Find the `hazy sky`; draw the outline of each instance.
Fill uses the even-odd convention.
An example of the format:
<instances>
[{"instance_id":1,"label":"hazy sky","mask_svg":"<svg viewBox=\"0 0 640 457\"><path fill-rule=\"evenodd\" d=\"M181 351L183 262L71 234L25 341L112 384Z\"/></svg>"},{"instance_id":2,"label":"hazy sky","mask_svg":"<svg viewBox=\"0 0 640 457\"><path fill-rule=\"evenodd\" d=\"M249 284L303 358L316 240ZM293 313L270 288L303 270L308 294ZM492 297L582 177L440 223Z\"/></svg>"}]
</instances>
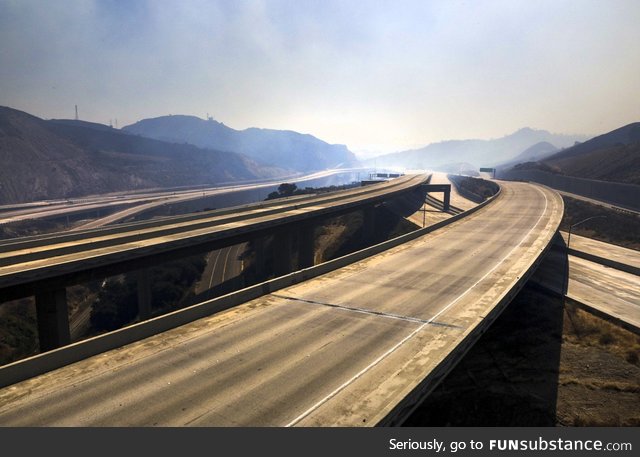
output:
<instances>
[{"instance_id":1,"label":"hazy sky","mask_svg":"<svg viewBox=\"0 0 640 457\"><path fill-rule=\"evenodd\" d=\"M77 103L81 119L104 123L117 118L119 127L146 118L169 114L210 115L237 130L253 126L307 132L332 143L346 144L353 150L394 151L447 139L499 137L525 126L565 133L602 133L640 119L640 0L371 1L361 0L218 1L120 0L0 0L0 103L45 118L72 118Z\"/></svg>"}]
</instances>

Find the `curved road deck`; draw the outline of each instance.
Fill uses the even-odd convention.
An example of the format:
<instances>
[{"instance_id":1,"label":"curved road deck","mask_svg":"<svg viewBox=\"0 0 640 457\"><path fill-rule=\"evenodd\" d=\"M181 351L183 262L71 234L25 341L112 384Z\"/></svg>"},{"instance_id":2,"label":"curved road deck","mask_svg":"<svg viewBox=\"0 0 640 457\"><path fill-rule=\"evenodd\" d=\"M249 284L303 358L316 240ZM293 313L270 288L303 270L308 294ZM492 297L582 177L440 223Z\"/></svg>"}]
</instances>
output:
<instances>
[{"instance_id":1,"label":"curved road deck","mask_svg":"<svg viewBox=\"0 0 640 457\"><path fill-rule=\"evenodd\" d=\"M347 267L260 298L218 314L0 390L0 425L279 425L332 425L351 426L372 425L381 421L426 378L434 377L451 351L460 346L493 312L551 241L562 216L562 199L551 190L523 183L504 183L501 197L478 212L437 231Z\"/></svg>"},{"instance_id":2,"label":"curved road deck","mask_svg":"<svg viewBox=\"0 0 640 457\"><path fill-rule=\"evenodd\" d=\"M424 181L426 175L410 175L377 185L324 194L312 195L255 204L235 208L121 226L76 233L64 233L24 240L10 240L0 244L0 287L19 286L23 284L107 265L128 262L134 259L222 240L280 226L287 222L295 222L314 217L332 214L384 199L395 194L412 190Z\"/></svg>"}]
</instances>

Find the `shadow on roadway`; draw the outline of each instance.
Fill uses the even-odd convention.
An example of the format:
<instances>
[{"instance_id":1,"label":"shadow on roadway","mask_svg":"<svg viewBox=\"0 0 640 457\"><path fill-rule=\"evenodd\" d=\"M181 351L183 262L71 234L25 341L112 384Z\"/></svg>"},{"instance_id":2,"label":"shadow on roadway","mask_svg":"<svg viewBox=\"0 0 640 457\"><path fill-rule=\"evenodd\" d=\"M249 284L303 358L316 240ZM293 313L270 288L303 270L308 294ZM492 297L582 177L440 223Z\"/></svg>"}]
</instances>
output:
<instances>
[{"instance_id":1,"label":"shadow on roadway","mask_svg":"<svg viewBox=\"0 0 640 457\"><path fill-rule=\"evenodd\" d=\"M503 313L455 368L405 422L404 426L555 426L557 406L560 359L563 329L564 303L561 295L547 291L529 281ZM559 287L566 291L566 253L564 265L558 268L557 256L547 256L539 267L556 280ZM562 253L562 245L557 252Z\"/></svg>"}]
</instances>

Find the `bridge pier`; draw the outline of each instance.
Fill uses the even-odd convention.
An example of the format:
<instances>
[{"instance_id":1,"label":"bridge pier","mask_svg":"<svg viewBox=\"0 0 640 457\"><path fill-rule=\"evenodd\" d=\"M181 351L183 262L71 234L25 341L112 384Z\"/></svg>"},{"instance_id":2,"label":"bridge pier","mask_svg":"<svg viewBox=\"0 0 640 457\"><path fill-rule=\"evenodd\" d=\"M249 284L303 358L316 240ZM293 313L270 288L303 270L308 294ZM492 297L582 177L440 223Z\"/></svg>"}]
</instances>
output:
<instances>
[{"instance_id":1,"label":"bridge pier","mask_svg":"<svg viewBox=\"0 0 640 457\"><path fill-rule=\"evenodd\" d=\"M137 271L137 287L138 309L138 315L141 320L146 320L150 318L152 313L151 304L151 285L148 267Z\"/></svg>"},{"instance_id":2,"label":"bridge pier","mask_svg":"<svg viewBox=\"0 0 640 457\"><path fill-rule=\"evenodd\" d=\"M451 184L422 184L421 187L425 193L436 192L441 192L444 194L443 203L443 211L446 212L450 210L450 204Z\"/></svg>"},{"instance_id":3,"label":"bridge pier","mask_svg":"<svg viewBox=\"0 0 640 457\"><path fill-rule=\"evenodd\" d=\"M312 267L314 265L315 257L315 226L312 224L304 224L299 228L298 247L298 268L300 269Z\"/></svg>"},{"instance_id":4,"label":"bridge pier","mask_svg":"<svg viewBox=\"0 0 640 457\"><path fill-rule=\"evenodd\" d=\"M368 206L363 209L362 239L363 243L368 244L372 243L374 239L375 233L375 206Z\"/></svg>"},{"instance_id":5,"label":"bridge pier","mask_svg":"<svg viewBox=\"0 0 640 457\"><path fill-rule=\"evenodd\" d=\"M266 278L266 261L265 240L266 239L262 236L256 238L252 241L254 249L255 255L255 262L254 266L256 279L259 283Z\"/></svg>"},{"instance_id":6,"label":"bridge pier","mask_svg":"<svg viewBox=\"0 0 640 457\"><path fill-rule=\"evenodd\" d=\"M40 352L45 352L66 345L70 344L70 330L68 314L68 308L66 296L66 290L63 286L62 288L51 290L46 290L39 292L35 295L38 329Z\"/></svg>"},{"instance_id":7,"label":"bridge pier","mask_svg":"<svg viewBox=\"0 0 640 457\"><path fill-rule=\"evenodd\" d=\"M280 230L275 234L273 243L274 267L274 273L276 277L288 274L292 271L292 232L285 230Z\"/></svg>"}]
</instances>

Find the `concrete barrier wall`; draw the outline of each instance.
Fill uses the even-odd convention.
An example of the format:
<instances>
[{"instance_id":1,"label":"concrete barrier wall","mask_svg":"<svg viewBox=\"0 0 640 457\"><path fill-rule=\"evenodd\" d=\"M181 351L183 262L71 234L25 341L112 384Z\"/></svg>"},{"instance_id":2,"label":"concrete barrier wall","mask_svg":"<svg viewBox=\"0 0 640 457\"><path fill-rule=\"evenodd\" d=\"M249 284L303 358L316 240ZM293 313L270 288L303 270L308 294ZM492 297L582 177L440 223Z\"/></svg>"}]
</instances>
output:
<instances>
[{"instance_id":1,"label":"concrete barrier wall","mask_svg":"<svg viewBox=\"0 0 640 457\"><path fill-rule=\"evenodd\" d=\"M640 276L640 268L595 255L571 248L567 251L571 255L582 258L586 260L626 272L632 274Z\"/></svg>"},{"instance_id":2,"label":"concrete barrier wall","mask_svg":"<svg viewBox=\"0 0 640 457\"><path fill-rule=\"evenodd\" d=\"M483 197L464 188L460 184L460 180L465 177L457 175L453 175L449 174L448 178L453 184L456 188L457 192L465 198L472 201L476 203L480 203L484 201ZM497 193L499 190L499 185L492 181L484 180L487 183L493 188L494 193ZM483 178L478 178L468 177L471 179L481 179Z\"/></svg>"},{"instance_id":3,"label":"concrete barrier wall","mask_svg":"<svg viewBox=\"0 0 640 457\"><path fill-rule=\"evenodd\" d=\"M631 209L636 211L640 211L640 186L636 185L611 182L587 179L554 174L538 170L509 170L511 171L501 173L500 178L515 180L521 180L537 182L559 190L606 202Z\"/></svg>"},{"instance_id":4,"label":"concrete barrier wall","mask_svg":"<svg viewBox=\"0 0 640 457\"><path fill-rule=\"evenodd\" d=\"M559 297L564 297L565 303L570 303L582 309L587 312L615 325L630 331L640 336L640 327L639 327L616 316L611 315L580 300L577 297L569 295L565 295L561 292L540 282L532 280L530 284L543 291Z\"/></svg>"}]
</instances>

